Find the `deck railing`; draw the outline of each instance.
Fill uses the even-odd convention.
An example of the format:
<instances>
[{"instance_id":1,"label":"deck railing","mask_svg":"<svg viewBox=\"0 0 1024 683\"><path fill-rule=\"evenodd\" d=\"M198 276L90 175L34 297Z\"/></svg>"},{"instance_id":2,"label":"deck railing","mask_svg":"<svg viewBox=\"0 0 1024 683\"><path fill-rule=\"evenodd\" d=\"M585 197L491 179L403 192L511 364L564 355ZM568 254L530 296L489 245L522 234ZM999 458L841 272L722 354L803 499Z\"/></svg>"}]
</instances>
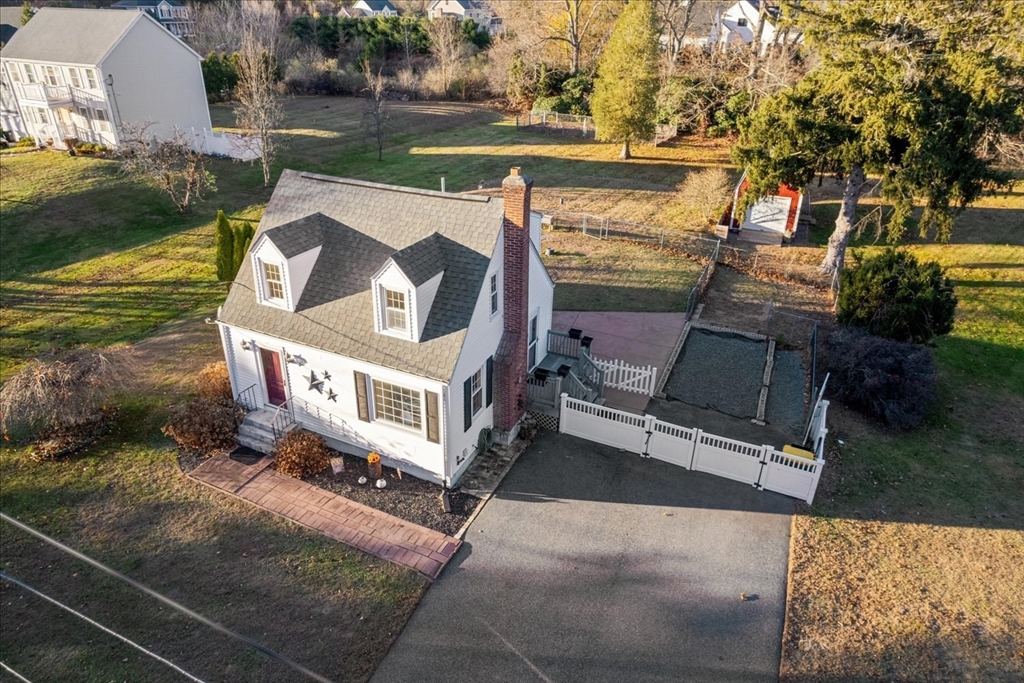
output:
<instances>
[{"instance_id":1,"label":"deck railing","mask_svg":"<svg viewBox=\"0 0 1024 683\"><path fill-rule=\"evenodd\" d=\"M580 338L574 338L565 333L549 330L547 344L547 352L575 358L579 358L580 354L581 342Z\"/></svg>"},{"instance_id":2,"label":"deck railing","mask_svg":"<svg viewBox=\"0 0 1024 683\"><path fill-rule=\"evenodd\" d=\"M581 348L579 357L580 363L577 369L580 379L592 389L596 391L598 396L602 396L603 392L605 376L605 371L593 361L589 349L585 348Z\"/></svg>"},{"instance_id":3,"label":"deck railing","mask_svg":"<svg viewBox=\"0 0 1024 683\"><path fill-rule=\"evenodd\" d=\"M542 380L530 375L527 379L527 394L528 400L544 406L558 407L558 398L561 392L561 377L549 377Z\"/></svg>"}]
</instances>

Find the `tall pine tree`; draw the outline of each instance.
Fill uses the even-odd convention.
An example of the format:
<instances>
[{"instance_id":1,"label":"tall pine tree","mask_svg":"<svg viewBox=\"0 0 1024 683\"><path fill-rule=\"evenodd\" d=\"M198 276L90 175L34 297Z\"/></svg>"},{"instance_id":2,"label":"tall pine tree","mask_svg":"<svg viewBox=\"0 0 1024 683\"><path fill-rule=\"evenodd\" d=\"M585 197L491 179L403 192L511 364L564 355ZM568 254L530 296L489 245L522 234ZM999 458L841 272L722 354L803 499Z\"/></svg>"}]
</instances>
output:
<instances>
[{"instance_id":1,"label":"tall pine tree","mask_svg":"<svg viewBox=\"0 0 1024 683\"><path fill-rule=\"evenodd\" d=\"M615 24L614 31L605 48L600 61L591 104L598 140L623 143L620 159L630 159L630 142L650 140L654 134L657 111L656 98L659 85L658 76L658 35L655 24L655 15L651 0L632 0L625 8Z\"/></svg>"},{"instance_id":2,"label":"tall pine tree","mask_svg":"<svg viewBox=\"0 0 1024 683\"><path fill-rule=\"evenodd\" d=\"M216 269L218 281L223 282L232 281L237 271L235 267L234 245L235 239L232 228L226 216L222 210L218 210L215 229L216 235Z\"/></svg>"},{"instance_id":3,"label":"tall pine tree","mask_svg":"<svg viewBox=\"0 0 1024 683\"><path fill-rule=\"evenodd\" d=\"M972 0L940 9L930 0L847 0L814 4L801 11L796 3L794 20L805 29L808 45L817 53L819 65L794 87L765 100L744 125L733 157L747 168L753 197L773 193L779 182L801 187L817 174L831 174L845 181L843 200L821 269L828 274L842 269L847 245L856 224L856 205L870 173L881 178L881 196L893 209L887 228L892 241L904 235L916 204L924 208L917 226L922 237L929 235L948 240L956 214L986 192L1011 185L1011 175L996 167L986 148L1003 133L1018 133L1024 126L1024 40L1019 32L1006 29L1024 23L1024 4L994 0Z\"/></svg>"},{"instance_id":4,"label":"tall pine tree","mask_svg":"<svg viewBox=\"0 0 1024 683\"><path fill-rule=\"evenodd\" d=\"M232 279L234 278L244 261L247 252L251 243L255 231L251 224L246 223L234 227L234 259L232 275Z\"/></svg>"}]
</instances>

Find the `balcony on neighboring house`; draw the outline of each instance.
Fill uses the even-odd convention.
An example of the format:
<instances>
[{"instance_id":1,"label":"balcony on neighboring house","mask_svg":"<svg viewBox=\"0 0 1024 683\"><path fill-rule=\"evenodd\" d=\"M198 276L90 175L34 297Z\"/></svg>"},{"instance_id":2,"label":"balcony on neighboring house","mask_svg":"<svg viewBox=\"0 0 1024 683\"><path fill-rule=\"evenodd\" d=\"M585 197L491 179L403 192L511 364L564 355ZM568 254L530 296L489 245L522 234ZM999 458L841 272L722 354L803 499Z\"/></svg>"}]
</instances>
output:
<instances>
[{"instance_id":1,"label":"balcony on neighboring house","mask_svg":"<svg viewBox=\"0 0 1024 683\"><path fill-rule=\"evenodd\" d=\"M40 83L15 83L15 88L18 98L23 106L32 106L52 109L74 105L85 106L93 106L104 101L102 96L90 91L68 85L52 85Z\"/></svg>"}]
</instances>

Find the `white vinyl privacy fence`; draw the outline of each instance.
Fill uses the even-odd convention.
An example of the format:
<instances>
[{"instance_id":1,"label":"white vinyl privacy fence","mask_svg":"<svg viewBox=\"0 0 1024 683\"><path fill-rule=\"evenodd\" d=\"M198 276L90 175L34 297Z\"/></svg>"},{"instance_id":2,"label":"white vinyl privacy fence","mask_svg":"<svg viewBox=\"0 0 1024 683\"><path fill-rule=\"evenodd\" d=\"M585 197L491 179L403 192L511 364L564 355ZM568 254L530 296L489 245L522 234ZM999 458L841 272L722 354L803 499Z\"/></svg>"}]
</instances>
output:
<instances>
[{"instance_id":1,"label":"white vinyl privacy fence","mask_svg":"<svg viewBox=\"0 0 1024 683\"><path fill-rule=\"evenodd\" d=\"M819 401L812 419L814 459L785 453L769 445L755 445L719 436L696 429L665 423L650 415L640 416L572 398L563 393L560 409L559 428L561 432L667 462L687 469L705 472L787 495L812 503L824 462L825 419L828 401Z\"/></svg>"}]
</instances>

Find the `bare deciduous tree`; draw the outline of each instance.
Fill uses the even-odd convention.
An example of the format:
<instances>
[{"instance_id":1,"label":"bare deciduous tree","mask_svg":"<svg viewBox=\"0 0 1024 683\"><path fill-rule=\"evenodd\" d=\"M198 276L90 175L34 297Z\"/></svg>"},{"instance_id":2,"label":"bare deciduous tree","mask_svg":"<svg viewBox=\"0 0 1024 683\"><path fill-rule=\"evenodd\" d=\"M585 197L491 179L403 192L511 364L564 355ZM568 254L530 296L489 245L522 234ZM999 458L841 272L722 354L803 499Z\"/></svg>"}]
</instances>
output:
<instances>
[{"instance_id":1,"label":"bare deciduous tree","mask_svg":"<svg viewBox=\"0 0 1024 683\"><path fill-rule=\"evenodd\" d=\"M235 91L238 104L235 109L237 126L242 132L240 145L247 145L259 157L262 167L265 186L269 186L271 177L271 165L276 155L278 139L275 133L283 119L283 110L277 90L275 77L277 53L276 48L280 29L278 12L271 3L244 3L241 8L242 31L237 63L238 80Z\"/></svg>"},{"instance_id":2,"label":"bare deciduous tree","mask_svg":"<svg viewBox=\"0 0 1024 683\"><path fill-rule=\"evenodd\" d=\"M732 189L728 173L720 167L712 167L699 171L691 171L677 187L683 202L698 216L705 225L718 217L718 213L724 208L732 194Z\"/></svg>"},{"instance_id":3,"label":"bare deciduous tree","mask_svg":"<svg viewBox=\"0 0 1024 683\"><path fill-rule=\"evenodd\" d=\"M453 17L447 16L432 20L428 23L427 30L430 40L430 51L441 79L441 83L445 94L449 93L452 84L459 76L461 71L464 67L468 51L465 37L457 20Z\"/></svg>"},{"instance_id":4,"label":"bare deciduous tree","mask_svg":"<svg viewBox=\"0 0 1024 683\"><path fill-rule=\"evenodd\" d=\"M121 170L126 176L142 180L154 185L168 194L181 213L189 211L192 202L203 198L205 192L216 192L215 176L207 169L207 156L195 148L195 138L175 128L170 139L158 140L148 130L151 124L140 124L122 123L120 128L122 141L118 149Z\"/></svg>"},{"instance_id":5,"label":"bare deciduous tree","mask_svg":"<svg viewBox=\"0 0 1024 683\"><path fill-rule=\"evenodd\" d=\"M201 55L207 55L210 51L231 53L240 48L241 26L239 8L239 3L222 0L211 2L191 2L188 6L189 15L194 21L193 35L187 39L192 48Z\"/></svg>"},{"instance_id":6,"label":"bare deciduous tree","mask_svg":"<svg viewBox=\"0 0 1024 683\"><path fill-rule=\"evenodd\" d=\"M378 161L382 160L382 154L389 125L390 114L386 96L385 79L380 70L374 75L369 60L364 60L363 71L367 85L365 89L369 96L364 106L363 115L363 122L376 143L378 151Z\"/></svg>"},{"instance_id":7,"label":"bare deciduous tree","mask_svg":"<svg viewBox=\"0 0 1024 683\"><path fill-rule=\"evenodd\" d=\"M655 0L654 5L661 35L667 39L667 58L671 63L675 63L679 52L682 48L692 20L693 10L696 4L691 0Z\"/></svg>"}]
</instances>

